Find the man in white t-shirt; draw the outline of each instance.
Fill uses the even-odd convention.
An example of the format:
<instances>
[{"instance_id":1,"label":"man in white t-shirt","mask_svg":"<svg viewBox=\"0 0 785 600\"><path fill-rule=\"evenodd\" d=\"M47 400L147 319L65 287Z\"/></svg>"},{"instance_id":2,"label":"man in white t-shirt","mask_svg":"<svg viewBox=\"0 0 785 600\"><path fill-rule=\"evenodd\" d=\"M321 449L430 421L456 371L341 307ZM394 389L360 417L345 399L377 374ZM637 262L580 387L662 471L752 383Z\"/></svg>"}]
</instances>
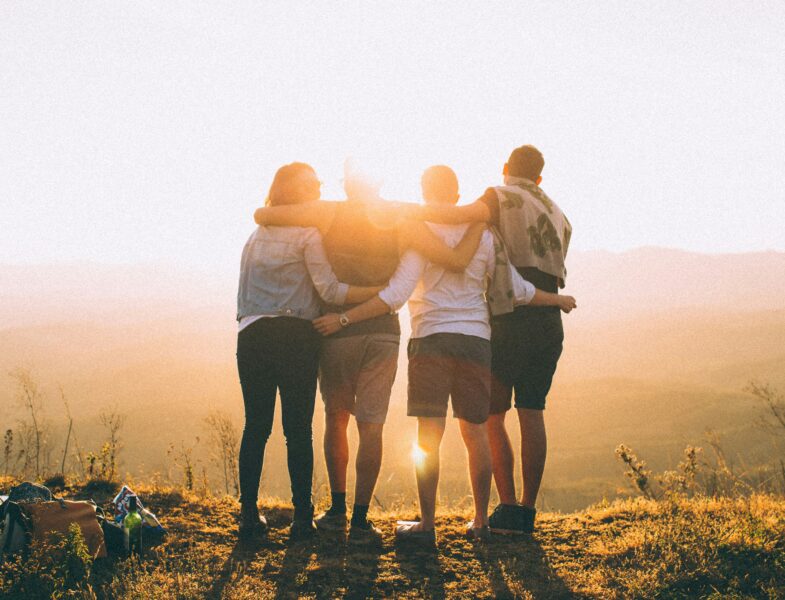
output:
<instances>
[{"instance_id":1,"label":"man in white t-shirt","mask_svg":"<svg viewBox=\"0 0 785 600\"><path fill-rule=\"evenodd\" d=\"M430 544L435 542L434 516L439 473L439 449L445 428L448 400L452 399L453 415L458 418L461 434L467 449L475 513L465 532L470 538L486 539L490 535L487 515L492 474L490 450L486 426L490 406L491 384L491 359L489 311L485 298L488 280L494 272L496 257L492 233L485 231L477 251L464 272L451 272L430 262L413 251L406 252L388 286L374 299L345 313L351 323L368 318L381 311L398 310L408 299L411 316L412 334L408 348L408 415L418 417L417 479L421 513L421 521L401 523L396 530L397 539ZM458 199L458 182L454 172L447 166L435 166L425 170L422 179L423 196L427 204L455 204ZM520 278L515 284L517 305L529 303L555 305L569 301L565 297L536 291L533 285ZM428 223L429 227L449 246L455 246L463 237L469 225L439 225ZM326 335L335 331L335 315L326 315L314 321L318 330Z\"/></svg>"},{"instance_id":2,"label":"man in white t-shirt","mask_svg":"<svg viewBox=\"0 0 785 600\"><path fill-rule=\"evenodd\" d=\"M487 517L492 472L490 449L485 425L490 407L491 365L490 330L488 309L484 296L488 278L494 271L495 255L491 233L485 230L477 252L463 273L449 272L414 253L403 255L402 266L407 267L407 284L397 290L392 286L379 295L392 309L401 306L411 292L409 307L411 315L412 334L408 346L408 415L418 418L418 437L415 458L421 517L420 522L402 523L395 529L398 539L435 543L434 523L440 464L439 450L445 427L448 402L451 398L453 416L458 419L460 432L467 449L475 512L473 520L467 528L467 535L484 539L489 536ZM458 198L458 182L454 172L447 166L434 166L426 170L422 177L423 198L428 203L456 204ZM451 247L459 242L468 225L427 225Z\"/></svg>"}]
</instances>

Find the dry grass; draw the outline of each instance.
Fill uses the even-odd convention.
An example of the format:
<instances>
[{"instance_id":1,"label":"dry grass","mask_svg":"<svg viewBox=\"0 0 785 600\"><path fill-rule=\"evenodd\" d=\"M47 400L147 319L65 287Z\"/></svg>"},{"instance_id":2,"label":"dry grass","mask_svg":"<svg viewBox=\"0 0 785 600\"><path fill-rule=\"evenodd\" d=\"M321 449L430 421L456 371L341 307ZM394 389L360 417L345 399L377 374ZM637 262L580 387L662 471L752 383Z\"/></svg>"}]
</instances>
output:
<instances>
[{"instance_id":1,"label":"dry grass","mask_svg":"<svg viewBox=\"0 0 785 600\"><path fill-rule=\"evenodd\" d=\"M544 514L539 521L537 534L527 539L496 538L488 546L477 546L461 537L466 513L440 516L438 552L412 552L395 546L392 531L395 519L415 517L412 513L371 514L385 532L384 546L377 551L356 548L335 537L321 537L311 542L288 543L289 508L269 501L263 508L272 526L268 538L251 547L236 544L236 501L230 498L204 498L173 488L137 486L137 492L171 531L165 544L150 551L141 564L128 561L98 562L73 595L85 598L456 598L785 598L785 500L760 495L745 499L696 499L659 502L641 499L615 502L568 515ZM10 572L3 566L4 590L8 590Z\"/></svg>"}]
</instances>

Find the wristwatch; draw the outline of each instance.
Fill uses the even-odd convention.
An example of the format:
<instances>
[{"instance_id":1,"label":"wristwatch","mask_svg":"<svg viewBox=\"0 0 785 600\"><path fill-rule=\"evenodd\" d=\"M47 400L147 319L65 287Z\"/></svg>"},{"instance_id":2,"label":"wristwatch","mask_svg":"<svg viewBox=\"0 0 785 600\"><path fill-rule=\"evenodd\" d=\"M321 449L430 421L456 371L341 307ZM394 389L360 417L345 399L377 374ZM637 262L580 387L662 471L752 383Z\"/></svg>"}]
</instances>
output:
<instances>
[{"instance_id":1,"label":"wristwatch","mask_svg":"<svg viewBox=\"0 0 785 600\"><path fill-rule=\"evenodd\" d=\"M339 322L341 326L342 327L346 327L350 324L350 320L347 314L343 313L339 315Z\"/></svg>"}]
</instances>

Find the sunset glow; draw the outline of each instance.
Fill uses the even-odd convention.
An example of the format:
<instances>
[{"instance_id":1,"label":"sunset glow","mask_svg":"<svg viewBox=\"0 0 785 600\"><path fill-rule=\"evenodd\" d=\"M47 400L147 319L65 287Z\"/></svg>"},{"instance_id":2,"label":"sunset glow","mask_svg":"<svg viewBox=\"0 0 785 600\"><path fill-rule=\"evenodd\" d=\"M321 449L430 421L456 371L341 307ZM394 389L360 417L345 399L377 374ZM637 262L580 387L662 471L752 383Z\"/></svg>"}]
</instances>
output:
<instances>
[{"instance_id":1,"label":"sunset glow","mask_svg":"<svg viewBox=\"0 0 785 600\"><path fill-rule=\"evenodd\" d=\"M0 597L245 598L785 598L785 65L785 2L567 0L222 2L7 0L0 2L0 350Z\"/></svg>"},{"instance_id":2,"label":"sunset glow","mask_svg":"<svg viewBox=\"0 0 785 600\"><path fill-rule=\"evenodd\" d=\"M385 197L418 201L421 170L432 164L450 164L460 177L462 202L470 201L500 180L501 167L512 147L533 142L545 153L544 188L565 207L576 229L573 248L622 250L652 244L707 252L782 249L785 140L769 132L785 130L778 99L783 96L785 42L778 28L785 18L783 6L755 7L732 4L576 6L564 3L527 4L525 19L518 3L254 3L233 11L211 10L208 4L180 9L165 3L137 3L113 12L100 5L8 2L0 6L2 71L0 151L3 228L15 233L0 240L0 253L19 263L65 260L172 263L199 268L236 269L237 248L248 236L253 208L261 204L276 167L294 160L310 162L323 180L323 196L340 199L344 159L353 155L373 164L383 178ZM756 198L756 210L749 211L743 197Z\"/></svg>"},{"instance_id":3,"label":"sunset glow","mask_svg":"<svg viewBox=\"0 0 785 600\"><path fill-rule=\"evenodd\" d=\"M411 453L411 457L413 461L416 468L421 468L423 465L428 454L416 443L418 442L413 442L412 447Z\"/></svg>"}]
</instances>

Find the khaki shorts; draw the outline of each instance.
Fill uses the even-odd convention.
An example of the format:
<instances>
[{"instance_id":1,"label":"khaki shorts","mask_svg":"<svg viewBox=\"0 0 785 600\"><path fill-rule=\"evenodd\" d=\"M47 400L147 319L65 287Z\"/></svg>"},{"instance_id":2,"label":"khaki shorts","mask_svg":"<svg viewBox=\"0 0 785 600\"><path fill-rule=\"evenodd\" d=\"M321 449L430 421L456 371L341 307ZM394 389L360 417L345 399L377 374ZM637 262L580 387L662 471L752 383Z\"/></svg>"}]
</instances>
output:
<instances>
[{"instance_id":1,"label":"khaki shorts","mask_svg":"<svg viewBox=\"0 0 785 600\"><path fill-rule=\"evenodd\" d=\"M346 410L353 414L358 422L381 424L385 422L390 400L392 387L397 371L400 335L385 333L373 333L334 338L325 338L322 343L320 358L319 379L321 393L327 415Z\"/></svg>"}]
</instances>

